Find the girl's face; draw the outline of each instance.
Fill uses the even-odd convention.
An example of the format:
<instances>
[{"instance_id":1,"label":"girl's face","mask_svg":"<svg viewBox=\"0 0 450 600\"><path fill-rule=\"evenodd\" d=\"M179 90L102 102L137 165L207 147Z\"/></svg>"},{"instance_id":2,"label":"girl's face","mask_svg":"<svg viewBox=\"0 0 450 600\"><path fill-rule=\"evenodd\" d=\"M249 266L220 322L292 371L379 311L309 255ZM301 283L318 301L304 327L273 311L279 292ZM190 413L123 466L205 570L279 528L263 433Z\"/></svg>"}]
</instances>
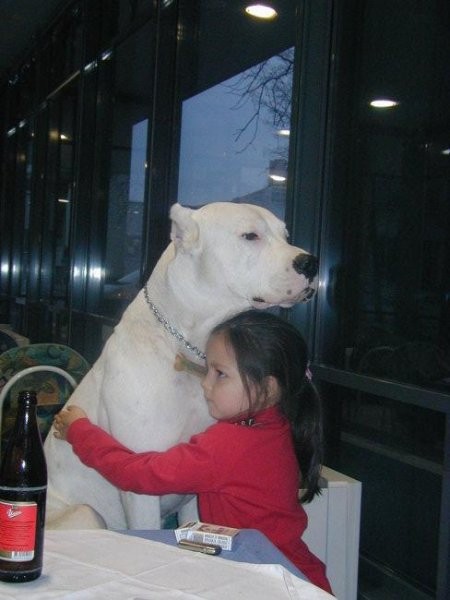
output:
<instances>
[{"instance_id":1,"label":"girl's face","mask_svg":"<svg viewBox=\"0 0 450 600\"><path fill-rule=\"evenodd\" d=\"M223 333L214 334L209 340L206 349L207 374L202 381L202 386L210 415L217 420L228 420L241 415L246 416L250 403L239 372L234 352L230 345L226 343ZM254 389L250 388L253 400Z\"/></svg>"}]
</instances>

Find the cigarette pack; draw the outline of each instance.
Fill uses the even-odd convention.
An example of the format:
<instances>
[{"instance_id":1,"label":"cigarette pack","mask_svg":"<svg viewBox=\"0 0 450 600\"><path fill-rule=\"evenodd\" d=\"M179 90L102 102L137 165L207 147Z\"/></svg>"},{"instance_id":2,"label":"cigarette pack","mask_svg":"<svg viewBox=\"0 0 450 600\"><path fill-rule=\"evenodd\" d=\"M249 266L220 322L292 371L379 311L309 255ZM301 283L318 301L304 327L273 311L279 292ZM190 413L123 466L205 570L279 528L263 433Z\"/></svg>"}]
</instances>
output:
<instances>
[{"instance_id":1,"label":"cigarette pack","mask_svg":"<svg viewBox=\"0 0 450 600\"><path fill-rule=\"evenodd\" d=\"M234 537L239 533L239 529L232 528L213 524L205 523L199 521L189 522L174 530L177 542L184 539L191 541L220 546L223 550L230 550L232 549Z\"/></svg>"}]
</instances>

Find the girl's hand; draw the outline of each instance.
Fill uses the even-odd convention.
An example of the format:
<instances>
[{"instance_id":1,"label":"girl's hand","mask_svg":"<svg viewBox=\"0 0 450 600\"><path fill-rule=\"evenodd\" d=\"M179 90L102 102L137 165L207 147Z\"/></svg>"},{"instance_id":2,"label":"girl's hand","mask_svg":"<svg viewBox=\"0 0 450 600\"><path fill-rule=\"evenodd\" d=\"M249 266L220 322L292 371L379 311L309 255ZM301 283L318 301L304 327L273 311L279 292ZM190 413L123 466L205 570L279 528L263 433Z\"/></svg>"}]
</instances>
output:
<instances>
[{"instance_id":1,"label":"girl's hand","mask_svg":"<svg viewBox=\"0 0 450 600\"><path fill-rule=\"evenodd\" d=\"M55 430L53 433L54 437L61 440L67 440L67 433L69 428L72 423L81 418L86 418L87 416L86 412L82 409L77 406L73 405L69 405L56 414L54 418L53 425Z\"/></svg>"}]
</instances>

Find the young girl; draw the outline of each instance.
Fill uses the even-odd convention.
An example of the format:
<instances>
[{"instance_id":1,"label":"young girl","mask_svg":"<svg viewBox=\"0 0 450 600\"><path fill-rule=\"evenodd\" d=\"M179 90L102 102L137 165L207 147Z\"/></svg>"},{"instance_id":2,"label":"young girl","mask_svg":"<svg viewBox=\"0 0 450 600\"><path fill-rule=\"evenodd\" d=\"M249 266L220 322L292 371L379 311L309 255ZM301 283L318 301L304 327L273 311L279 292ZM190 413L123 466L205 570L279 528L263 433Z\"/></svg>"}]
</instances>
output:
<instances>
[{"instance_id":1,"label":"young girl","mask_svg":"<svg viewBox=\"0 0 450 600\"><path fill-rule=\"evenodd\" d=\"M74 451L84 464L95 469L113 484L123 490L152 495L172 493L197 494L200 520L230 527L259 529L316 585L331 593L324 566L309 550L301 537L307 525L307 516L298 499L299 483L306 491L301 501L308 502L319 492L318 482L322 455L321 410L319 398L311 382L308 369L306 344L297 330L285 321L269 313L251 310L230 318L212 331L206 347L207 369L202 384L210 415L218 421L202 433L165 451L136 453L126 448L88 420L83 410L75 406L68 406L55 417L55 436L72 444Z\"/></svg>"}]
</instances>

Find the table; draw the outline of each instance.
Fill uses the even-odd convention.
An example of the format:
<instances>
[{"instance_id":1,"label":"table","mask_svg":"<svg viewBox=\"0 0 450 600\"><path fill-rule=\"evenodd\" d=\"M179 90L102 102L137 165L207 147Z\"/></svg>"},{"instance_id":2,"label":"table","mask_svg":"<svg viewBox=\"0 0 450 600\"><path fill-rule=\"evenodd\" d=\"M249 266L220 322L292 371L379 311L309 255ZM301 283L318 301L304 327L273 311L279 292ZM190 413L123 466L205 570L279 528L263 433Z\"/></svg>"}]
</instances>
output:
<instances>
[{"instance_id":1,"label":"table","mask_svg":"<svg viewBox=\"0 0 450 600\"><path fill-rule=\"evenodd\" d=\"M251 564L216 556L210 556L177 548L168 543L144 538L171 535L145 532L131 535L107 530L48 530L45 534L43 576L32 582L17 584L0 583L0 600L50 600L62 598L76 600L231 600L238 598L248 600L329 600L334 598L317 587L295 575L279 564ZM240 544L239 552L247 553L246 544ZM250 533L247 541L260 537Z\"/></svg>"},{"instance_id":2,"label":"table","mask_svg":"<svg viewBox=\"0 0 450 600\"><path fill-rule=\"evenodd\" d=\"M279 564L298 577L307 581L307 579L293 563L281 552L272 543L264 534L256 530L249 529L245 529L240 531L233 544L233 549L230 551L222 551L220 556L225 559L240 562L245 562L255 564ZM166 530L147 530L143 531L139 530L128 531L123 533L176 546L176 539L173 530Z\"/></svg>"}]
</instances>

